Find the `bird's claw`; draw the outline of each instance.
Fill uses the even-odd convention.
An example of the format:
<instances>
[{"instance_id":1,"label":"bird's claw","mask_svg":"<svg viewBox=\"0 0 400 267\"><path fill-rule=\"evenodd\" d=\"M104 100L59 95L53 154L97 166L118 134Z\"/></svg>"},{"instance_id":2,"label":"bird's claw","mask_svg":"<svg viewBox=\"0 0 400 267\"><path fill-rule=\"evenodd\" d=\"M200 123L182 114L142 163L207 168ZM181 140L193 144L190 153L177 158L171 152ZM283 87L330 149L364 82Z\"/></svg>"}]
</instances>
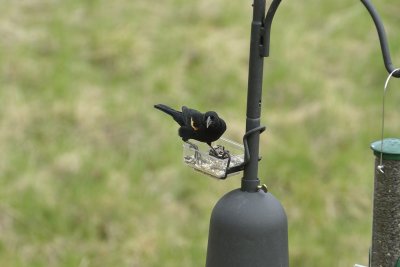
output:
<instances>
[{"instance_id":1,"label":"bird's claw","mask_svg":"<svg viewBox=\"0 0 400 267\"><path fill-rule=\"evenodd\" d=\"M225 150L225 147L220 145L217 145L215 148L211 146L210 146L211 148L209 152L209 155L213 156L220 159L226 159L230 157L230 155L229 150Z\"/></svg>"}]
</instances>

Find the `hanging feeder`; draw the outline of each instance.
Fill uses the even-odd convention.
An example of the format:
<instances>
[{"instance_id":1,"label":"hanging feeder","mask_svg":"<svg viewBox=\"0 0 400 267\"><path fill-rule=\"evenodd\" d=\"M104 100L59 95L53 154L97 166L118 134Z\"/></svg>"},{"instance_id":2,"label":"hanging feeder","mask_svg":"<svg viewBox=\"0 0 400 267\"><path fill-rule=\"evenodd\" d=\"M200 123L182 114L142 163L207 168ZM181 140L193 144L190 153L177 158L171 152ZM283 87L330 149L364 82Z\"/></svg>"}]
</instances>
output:
<instances>
[{"instance_id":1,"label":"hanging feeder","mask_svg":"<svg viewBox=\"0 0 400 267\"><path fill-rule=\"evenodd\" d=\"M196 141L183 144L183 160L186 165L194 169L217 179L224 179L231 175L239 174L243 169L245 157L244 150L244 146L236 142L221 137L214 145L214 150L204 143Z\"/></svg>"}]
</instances>

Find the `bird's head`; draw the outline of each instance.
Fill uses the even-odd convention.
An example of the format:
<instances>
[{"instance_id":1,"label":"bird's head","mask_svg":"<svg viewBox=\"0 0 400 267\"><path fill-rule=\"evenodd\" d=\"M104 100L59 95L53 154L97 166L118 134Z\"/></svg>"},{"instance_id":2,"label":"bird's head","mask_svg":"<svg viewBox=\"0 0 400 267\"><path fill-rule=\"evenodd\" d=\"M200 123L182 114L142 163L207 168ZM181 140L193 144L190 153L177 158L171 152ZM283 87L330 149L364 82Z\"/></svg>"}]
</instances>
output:
<instances>
[{"instance_id":1,"label":"bird's head","mask_svg":"<svg viewBox=\"0 0 400 267\"><path fill-rule=\"evenodd\" d=\"M212 111L209 111L205 113L204 117L206 125L206 129L207 128L211 127L215 125L219 119L219 118L216 112Z\"/></svg>"},{"instance_id":2,"label":"bird's head","mask_svg":"<svg viewBox=\"0 0 400 267\"><path fill-rule=\"evenodd\" d=\"M225 121L221 118L220 118L216 112L212 111L209 111L204 114L204 122L208 133L211 134L218 139L225 131L226 129L226 125Z\"/></svg>"}]
</instances>

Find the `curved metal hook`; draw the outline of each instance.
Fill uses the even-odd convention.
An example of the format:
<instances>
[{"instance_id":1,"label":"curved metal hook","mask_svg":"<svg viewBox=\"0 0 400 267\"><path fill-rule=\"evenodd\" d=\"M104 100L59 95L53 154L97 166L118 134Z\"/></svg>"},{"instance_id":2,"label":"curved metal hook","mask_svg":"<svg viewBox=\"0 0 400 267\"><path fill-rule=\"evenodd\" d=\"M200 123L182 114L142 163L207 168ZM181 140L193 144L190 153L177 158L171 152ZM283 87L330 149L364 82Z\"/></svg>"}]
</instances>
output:
<instances>
[{"instance_id":1,"label":"curved metal hook","mask_svg":"<svg viewBox=\"0 0 400 267\"><path fill-rule=\"evenodd\" d=\"M386 33L381 19L375 8L369 0L361 0L361 1L367 9L373 20L375 24L378 34L384 62L386 68L389 73L392 73L394 70L393 76L397 78L400 78L400 72L399 70L395 71L397 69L392 64L388 43Z\"/></svg>"},{"instance_id":2,"label":"curved metal hook","mask_svg":"<svg viewBox=\"0 0 400 267\"><path fill-rule=\"evenodd\" d=\"M400 79L400 71L394 71L396 70L392 63L388 43L386 33L381 19L377 11L370 1L371 0L361 0L361 1L369 12L375 24L379 38L384 64L389 74L390 73L394 72L392 76ZM264 21L263 26L262 39L261 56L265 57L269 57L270 39L270 34L272 21L276 11L280 4L281 0L273 0L270 6Z\"/></svg>"},{"instance_id":3,"label":"curved metal hook","mask_svg":"<svg viewBox=\"0 0 400 267\"><path fill-rule=\"evenodd\" d=\"M270 34L272 21L281 1L282 0L273 0L267 12L267 14L264 20L264 24L263 26L264 28L262 34L262 44L261 55L264 57L268 57L269 55L270 41Z\"/></svg>"},{"instance_id":4,"label":"curved metal hook","mask_svg":"<svg viewBox=\"0 0 400 267\"><path fill-rule=\"evenodd\" d=\"M260 126L255 128L254 128L245 133L245 134L243 137L243 142L245 151L244 158L244 164L247 164L250 159L250 150L248 144L247 138L251 135L257 132L261 133L260 134L265 131L266 127L264 126Z\"/></svg>"}]
</instances>

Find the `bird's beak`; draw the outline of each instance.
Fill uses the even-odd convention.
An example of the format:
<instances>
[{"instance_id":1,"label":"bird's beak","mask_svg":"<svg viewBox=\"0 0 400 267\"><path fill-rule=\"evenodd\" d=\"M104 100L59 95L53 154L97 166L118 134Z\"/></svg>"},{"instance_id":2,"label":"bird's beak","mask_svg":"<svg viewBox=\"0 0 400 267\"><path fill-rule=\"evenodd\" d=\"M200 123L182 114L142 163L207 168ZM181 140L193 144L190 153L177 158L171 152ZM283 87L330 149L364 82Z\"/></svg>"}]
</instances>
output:
<instances>
[{"instance_id":1,"label":"bird's beak","mask_svg":"<svg viewBox=\"0 0 400 267\"><path fill-rule=\"evenodd\" d=\"M206 122L206 127L208 128L212 122L211 118L212 117L208 116Z\"/></svg>"}]
</instances>

